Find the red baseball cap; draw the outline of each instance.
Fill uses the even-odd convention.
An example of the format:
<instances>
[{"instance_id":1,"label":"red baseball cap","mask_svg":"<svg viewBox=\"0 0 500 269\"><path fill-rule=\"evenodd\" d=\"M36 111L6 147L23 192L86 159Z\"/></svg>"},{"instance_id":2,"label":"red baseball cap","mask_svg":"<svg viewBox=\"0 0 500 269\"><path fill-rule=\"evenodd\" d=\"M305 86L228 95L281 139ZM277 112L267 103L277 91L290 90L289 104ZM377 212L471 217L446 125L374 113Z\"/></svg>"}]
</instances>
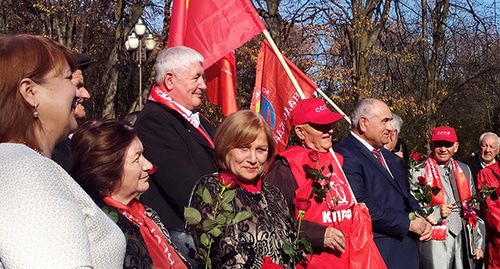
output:
<instances>
[{"instance_id":1,"label":"red baseball cap","mask_svg":"<svg viewBox=\"0 0 500 269\"><path fill-rule=\"evenodd\" d=\"M432 134L431 141L445 141L454 143L458 141L456 133L454 129L450 127L444 126L440 126L433 129Z\"/></svg>"},{"instance_id":2,"label":"red baseball cap","mask_svg":"<svg viewBox=\"0 0 500 269\"><path fill-rule=\"evenodd\" d=\"M292 126L295 126L306 123L321 124L328 124L333 123L343 118L341 114L329 110L324 101L320 99L316 98L310 98L299 101L293 110L291 114L291 122Z\"/></svg>"}]
</instances>

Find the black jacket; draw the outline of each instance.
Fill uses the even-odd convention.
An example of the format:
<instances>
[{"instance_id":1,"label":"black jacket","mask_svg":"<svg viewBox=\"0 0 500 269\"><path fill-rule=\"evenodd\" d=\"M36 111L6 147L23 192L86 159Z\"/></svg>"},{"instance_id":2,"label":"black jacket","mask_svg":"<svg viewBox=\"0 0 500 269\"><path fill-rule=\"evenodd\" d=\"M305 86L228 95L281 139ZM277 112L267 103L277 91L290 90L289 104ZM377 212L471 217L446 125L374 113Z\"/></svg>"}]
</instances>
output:
<instances>
[{"instance_id":1,"label":"black jacket","mask_svg":"<svg viewBox=\"0 0 500 269\"><path fill-rule=\"evenodd\" d=\"M170 109L163 105L150 101L145 106L143 111L139 114L136 125L141 140L144 146L144 155L152 164L157 166L158 170L150 177L150 188L141 197L141 201L156 211L167 228L183 228L184 224L183 210L188 204L190 195L195 183L203 176L217 171L214 151L203 136L176 111ZM201 124L212 138L216 128L200 115Z\"/></svg>"}]
</instances>

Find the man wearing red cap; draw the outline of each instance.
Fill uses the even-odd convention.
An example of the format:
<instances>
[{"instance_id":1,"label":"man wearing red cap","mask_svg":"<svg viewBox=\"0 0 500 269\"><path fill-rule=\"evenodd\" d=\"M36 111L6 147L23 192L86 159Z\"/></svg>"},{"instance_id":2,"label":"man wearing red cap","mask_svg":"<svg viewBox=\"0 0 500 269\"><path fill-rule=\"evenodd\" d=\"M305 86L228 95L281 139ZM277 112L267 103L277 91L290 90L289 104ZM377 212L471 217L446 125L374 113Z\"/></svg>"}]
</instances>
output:
<instances>
[{"instance_id":1,"label":"man wearing red cap","mask_svg":"<svg viewBox=\"0 0 500 269\"><path fill-rule=\"evenodd\" d=\"M410 213L419 208L418 204L409 193L408 175L404 168L398 164L397 156L383 147L389 140L390 134L393 128L391 124L392 114L388 106L382 101L375 99L364 99L358 103L351 116L352 125L350 134L336 146L336 150L344 157L343 168L357 200L366 203L372 218L374 240L388 268L417 269L419 265L418 245L417 239L424 241L430 239L431 225L422 217L410 219Z\"/></svg>"},{"instance_id":2,"label":"man wearing red cap","mask_svg":"<svg viewBox=\"0 0 500 269\"><path fill-rule=\"evenodd\" d=\"M349 244L352 220L352 210L356 203L354 196L342 170L341 166L343 159L341 155L328 152L332 146L332 124L344 117L340 114L330 111L322 100L315 98L310 98L298 102L291 115L291 121L295 135L301 141L301 146L294 146L279 154L271 167L266 180L279 188L290 206L290 210L297 216L299 210L305 211L302 224L301 235L312 244L314 255L308 255L307 263L300 264L297 268L347 268L351 258ZM313 182L319 177L311 175L310 169L314 169L322 174L325 178L316 181L316 187ZM301 208L302 201L308 201L310 208ZM325 191L323 195L316 194L319 188Z\"/></svg>"},{"instance_id":3,"label":"man wearing red cap","mask_svg":"<svg viewBox=\"0 0 500 269\"><path fill-rule=\"evenodd\" d=\"M433 215L429 216L429 220L434 223L431 241L422 243L419 248L422 268L474 268L474 261L483 257L481 232L478 227L474 228L477 234L472 241L469 237L468 228L469 224L460 216L465 214L462 209L462 202L470 199L475 190L470 169L467 165L452 158L458 149L457 135L453 128L445 126L439 126L433 130L430 144L431 150L431 155L415 172L412 179L422 181L431 186L440 188L440 192L432 196L433 202L436 206ZM480 221L474 225L482 225Z\"/></svg>"}]
</instances>

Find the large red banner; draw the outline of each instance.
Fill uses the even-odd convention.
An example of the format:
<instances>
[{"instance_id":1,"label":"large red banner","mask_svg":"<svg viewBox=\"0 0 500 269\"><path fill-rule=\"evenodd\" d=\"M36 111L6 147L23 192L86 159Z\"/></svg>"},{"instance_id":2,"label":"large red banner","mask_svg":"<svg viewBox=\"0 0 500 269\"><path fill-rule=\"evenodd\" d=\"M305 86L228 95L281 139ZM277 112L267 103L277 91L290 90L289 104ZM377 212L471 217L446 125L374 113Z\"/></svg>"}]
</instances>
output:
<instances>
[{"instance_id":1,"label":"large red banner","mask_svg":"<svg viewBox=\"0 0 500 269\"><path fill-rule=\"evenodd\" d=\"M277 152L283 151L287 145L291 129L290 116L291 112L300 98L274 52L267 41L264 41L261 47L258 58L256 70L256 81L250 109L261 113L272 128L274 137L277 147ZM285 59L288 65L303 91L306 98L310 98L318 87L305 74L286 58Z\"/></svg>"}]
</instances>

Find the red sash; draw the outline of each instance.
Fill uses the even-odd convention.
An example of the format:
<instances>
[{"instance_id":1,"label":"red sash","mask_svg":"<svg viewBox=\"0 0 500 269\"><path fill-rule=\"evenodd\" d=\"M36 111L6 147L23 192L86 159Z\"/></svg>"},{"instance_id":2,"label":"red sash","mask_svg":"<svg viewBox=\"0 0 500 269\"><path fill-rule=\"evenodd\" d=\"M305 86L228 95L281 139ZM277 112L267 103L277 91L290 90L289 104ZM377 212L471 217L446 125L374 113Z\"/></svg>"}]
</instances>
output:
<instances>
[{"instance_id":1,"label":"red sash","mask_svg":"<svg viewBox=\"0 0 500 269\"><path fill-rule=\"evenodd\" d=\"M308 199L312 189L312 180L306 177L305 165L319 170L319 167L324 167L323 173L327 176L330 174L328 167L331 165L333 171L330 176L330 182L324 182L324 184L330 184L330 189L324 201L319 203L311 198L311 206L304 215L304 219L321 224L325 226L332 227L342 230L344 234L349 235L351 231L352 219L352 209L355 203L349 186L341 170L337 165L332 155L328 152L324 153L318 152L319 158L317 163L313 162L308 156L311 150L306 148L295 146L279 154L283 157L287 159L298 187L295 193L296 198L301 198ZM308 268L330 268L334 265L340 268L347 268L349 263L350 251L347 247L340 257L328 252L322 252L318 254L308 255L308 260L307 264ZM343 157L336 153L336 156L341 164L343 161ZM346 246L349 245L349 236L346 236ZM332 197L336 199L336 204L331 201ZM298 215L297 208L294 216Z\"/></svg>"},{"instance_id":2,"label":"red sash","mask_svg":"<svg viewBox=\"0 0 500 269\"><path fill-rule=\"evenodd\" d=\"M435 159L433 157L429 157L426 161L425 171L425 175L426 183L432 187L437 187L441 189L436 196L432 194L432 199L434 204L441 205L445 203L444 191L442 181L438 170L438 166ZM466 177L463 171L455 160L451 159L452 166L459 195L460 202L470 199L471 195L470 187L469 182ZM447 231L447 221L443 220L442 222L432 226L432 239L437 240L445 240Z\"/></svg>"},{"instance_id":3,"label":"red sash","mask_svg":"<svg viewBox=\"0 0 500 269\"><path fill-rule=\"evenodd\" d=\"M103 199L106 204L116 209L131 222L138 226L143 239L153 263L154 268L185 269L187 268L184 263L161 232L156 224L148 217L146 215L144 206L138 201L136 199L132 200L128 206L124 205L121 203L108 196Z\"/></svg>"},{"instance_id":4,"label":"red sash","mask_svg":"<svg viewBox=\"0 0 500 269\"><path fill-rule=\"evenodd\" d=\"M425 175L426 183L432 187L437 187L441 189L437 195L432 195L432 199L435 204L440 205L445 203L444 191L441 178L438 171L438 165L433 157L429 157L426 161L425 171ZM462 169L459 167L458 162L452 159L451 161L455 178L460 200L456 202L462 202L466 200L471 198L471 193L470 186L469 182L464 173Z\"/></svg>"},{"instance_id":5,"label":"red sash","mask_svg":"<svg viewBox=\"0 0 500 269\"><path fill-rule=\"evenodd\" d=\"M169 108L176 111L181 115L204 137L213 150L215 148L213 140L211 138L201 126L195 127L192 122L190 117L179 107L168 94L166 90L163 89L163 87L156 84L155 83L152 87L148 100L163 104ZM207 118L200 113L201 116Z\"/></svg>"}]
</instances>

